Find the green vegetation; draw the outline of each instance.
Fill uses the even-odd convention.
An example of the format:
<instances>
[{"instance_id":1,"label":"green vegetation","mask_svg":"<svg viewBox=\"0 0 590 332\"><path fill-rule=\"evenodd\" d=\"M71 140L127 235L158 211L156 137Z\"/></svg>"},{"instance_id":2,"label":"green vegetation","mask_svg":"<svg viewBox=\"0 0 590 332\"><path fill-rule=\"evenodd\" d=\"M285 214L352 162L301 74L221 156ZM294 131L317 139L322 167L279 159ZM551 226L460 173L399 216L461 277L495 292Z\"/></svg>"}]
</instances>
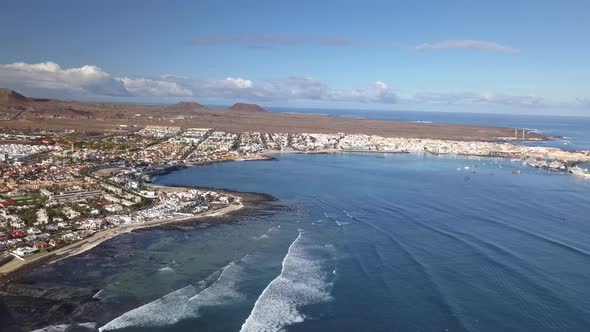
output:
<instances>
[{"instance_id":1,"label":"green vegetation","mask_svg":"<svg viewBox=\"0 0 590 332\"><path fill-rule=\"evenodd\" d=\"M21 209L16 211L16 215L28 226L32 226L37 220L37 216L36 214L38 209L34 207L30 207L32 208L27 208Z\"/></svg>"},{"instance_id":2,"label":"green vegetation","mask_svg":"<svg viewBox=\"0 0 590 332\"><path fill-rule=\"evenodd\" d=\"M38 193L33 193L31 194L23 195L19 196L15 196L10 198L11 200L15 201L16 205L21 205L36 204L40 203L43 204L46 200L46 198Z\"/></svg>"}]
</instances>

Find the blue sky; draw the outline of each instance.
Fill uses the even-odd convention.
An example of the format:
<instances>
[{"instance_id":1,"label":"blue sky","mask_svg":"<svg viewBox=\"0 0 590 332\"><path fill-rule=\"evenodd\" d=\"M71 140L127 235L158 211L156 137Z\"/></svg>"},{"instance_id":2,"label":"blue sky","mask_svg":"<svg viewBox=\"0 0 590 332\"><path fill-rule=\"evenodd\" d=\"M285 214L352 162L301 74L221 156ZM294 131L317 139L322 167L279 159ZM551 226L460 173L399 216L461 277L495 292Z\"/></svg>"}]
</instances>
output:
<instances>
[{"instance_id":1,"label":"blue sky","mask_svg":"<svg viewBox=\"0 0 590 332\"><path fill-rule=\"evenodd\" d=\"M271 106L462 111L542 114L590 114L590 20L590 2L581 0L561 1L467 1L222 1L50 1L4 0L0 14L0 85L16 89L30 95L73 99L171 103L180 100L194 100L204 103L225 104L240 100Z\"/></svg>"}]
</instances>

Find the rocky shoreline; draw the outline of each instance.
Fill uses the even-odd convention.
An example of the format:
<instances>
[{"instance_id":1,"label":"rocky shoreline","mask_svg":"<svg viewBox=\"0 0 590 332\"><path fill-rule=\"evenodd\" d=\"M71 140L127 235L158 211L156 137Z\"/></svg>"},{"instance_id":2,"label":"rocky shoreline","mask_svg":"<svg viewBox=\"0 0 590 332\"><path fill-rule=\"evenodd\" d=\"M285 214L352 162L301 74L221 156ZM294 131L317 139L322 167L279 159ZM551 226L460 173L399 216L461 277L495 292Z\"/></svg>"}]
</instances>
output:
<instances>
[{"instance_id":1,"label":"rocky shoreline","mask_svg":"<svg viewBox=\"0 0 590 332\"><path fill-rule=\"evenodd\" d=\"M194 187L193 189L214 190L224 194L237 196L242 199L243 206L238 209L232 209L220 215L190 217L143 225L114 234L91 246L82 249L83 243L78 243L61 255L55 252L0 277L0 323L5 331L26 331L65 322L83 322L85 317L91 318L93 309L94 296L98 290L47 287L22 283L18 280L39 267L54 261L80 254L103 242L125 233L144 231L154 228L158 229L179 228L180 223L207 224L231 222L243 215L248 215L279 208L274 197L266 194L237 192L225 189L202 187ZM511 158L522 159L528 166L541 167L564 172L568 168L554 167L549 163L542 163L541 160L560 160L570 168L579 159L590 160L590 156L587 151L565 151L557 149L520 146L504 143L466 142L431 140L404 140L385 141L370 145L363 144L361 149L356 149L353 143L349 149L320 149L309 151L262 151L243 160L274 160L271 154L291 153L320 154L357 152L394 153L426 153L438 155L450 155ZM203 165L234 160L215 160L215 161L174 165L155 170L150 176L164 175L186 167ZM81 331L94 331L90 325L75 327ZM159 187L172 190L186 187ZM532 164L530 160L535 160L538 164ZM22 324L27 320L30 324ZM369 138L363 135L362 139Z\"/></svg>"},{"instance_id":2,"label":"rocky shoreline","mask_svg":"<svg viewBox=\"0 0 590 332\"><path fill-rule=\"evenodd\" d=\"M56 324L83 322L85 317L92 317L97 299L93 296L100 290L84 288L58 287L23 282L22 277L42 266L58 260L81 254L85 251L64 255L49 255L31 264L26 265L0 278L0 324L2 331L17 332L39 329ZM274 210L283 208L273 196L265 194L233 191L221 189L214 189L218 192L240 197L243 205L240 209L231 210L223 214L147 225L132 230L129 232L143 232L152 229L182 229L181 224L204 225L234 222L242 217L256 215L260 213L273 213ZM96 331L90 325L78 326L63 326L63 330L57 324L54 329L46 331L65 331L65 327L70 331ZM118 233L115 237L126 233ZM107 240L114 240L113 236ZM179 187L168 187L173 189Z\"/></svg>"}]
</instances>

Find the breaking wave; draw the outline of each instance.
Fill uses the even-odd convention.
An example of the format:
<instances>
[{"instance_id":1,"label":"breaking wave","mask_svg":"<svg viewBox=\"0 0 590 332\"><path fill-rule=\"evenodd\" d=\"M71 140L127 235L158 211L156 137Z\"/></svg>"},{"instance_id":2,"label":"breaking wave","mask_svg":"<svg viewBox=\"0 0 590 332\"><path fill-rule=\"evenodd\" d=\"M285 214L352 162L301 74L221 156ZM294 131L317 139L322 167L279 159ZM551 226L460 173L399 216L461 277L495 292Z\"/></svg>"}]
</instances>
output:
<instances>
[{"instance_id":1,"label":"breaking wave","mask_svg":"<svg viewBox=\"0 0 590 332\"><path fill-rule=\"evenodd\" d=\"M266 234L261 235L261 236L256 238L257 240L266 239L270 237L269 235L265 233Z\"/></svg>"},{"instance_id":2,"label":"breaking wave","mask_svg":"<svg viewBox=\"0 0 590 332\"><path fill-rule=\"evenodd\" d=\"M218 271L209 278L219 273L219 277L212 283L208 287L204 288L206 281L199 282L196 287L192 285L187 286L166 295L154 301L134 309L116 318L100 328L99 331L107 331L130 327L145 327L164 326L174 324L184 319L198 317L202 308L206 306L210 306L219 305L232 302L241 297L241 294L236 291L236 283L243 269L237 262L232 262L221 269L221 273Z\"/></svg>"},{"instance_id":3,"label":"breaking wave","mask_svg":"<svg viewBox=\"0 0 590 332\"><path fill-rule=\"evenodd\" d=\"M279 230L280 227L270 227L265 233L258 237L255 237L256 240L265 239L270 238L270 235L275 231ZM278 226L280 226L279 224Z\"/></svg>"},{"instance_id":4,"label":"breaking wave","mask_svg":"<svg viewBox=\"0 0 590 332\"><path fill-rule=\"evenodd\" d=\"M305 317L299 310L303 305L325 302L331 300L332 283L330 277L331 269L325 269L322 265L323 258L334 247L318 247L310 248L303 245L303 234L301 230L299 235L290 246L287 253L282 262L282 269L280 275L270 282L258 298L251 313L242 326L241 331L245 332L260 331L277 331L283 329L285 326L304 321Z\"/></svg>"},{"instance_id":5,"label":"breaking wave","mask_svg":"<svg viewBox=\"0 0 590 332\"><path fill-rule=\"evenodd\" d=\"M92 298L95 299L99 300L102 299L103 293L104 293L104 289L100 289L99 291L94 294Z\"/></svg>"},{"instance_id":6,"label":"breaking wave","mask_svg":"<svg viewBox=\"0 0 590 332\"><path fill-rule=\"evenodd\" d=\"M159 272L164 273L173 273L176 271L172 268L167 266L168 267L165 267L158 269Z\"/></svg>"},{"instance_id":7,"label":"breaking wave","mask_svg":"<svg viewBox=\"0 0 590 332\"><path fill-rule=\"evenodd\" d=\"M48 326L43 328L32 331L33 332L62 332L80 330L80 329L85 330L94 330L96 326L96 323L92 322L86 322L88 323L69 324L65 324Z\"/></svg>"},{"instance_id":8,"label":"breaking wave","mask_svg":"<svg viewBox=\"0 0 590 332\"><path fill-rule=\"evenodd\" d=\"M343 226L351 223L349 222L344 222L339 220L335 220L335 223L339 226Z\"/></svg>"}]
</instances>

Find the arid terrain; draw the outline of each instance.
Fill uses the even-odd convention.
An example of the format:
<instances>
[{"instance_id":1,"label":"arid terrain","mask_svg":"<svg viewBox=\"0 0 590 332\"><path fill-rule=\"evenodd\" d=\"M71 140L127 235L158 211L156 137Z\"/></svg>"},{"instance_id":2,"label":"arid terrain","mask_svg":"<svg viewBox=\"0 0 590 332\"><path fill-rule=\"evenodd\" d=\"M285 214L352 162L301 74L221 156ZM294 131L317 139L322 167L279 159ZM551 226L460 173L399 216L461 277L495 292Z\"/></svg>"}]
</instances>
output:
<instances>
[{"instance_id":1,"label":"arid terrain","mask_svg":"<svg viewBox=\"0 0 590 332\"><path fill-rule=\"evenodd\" d=\"M132 131L150 125L210 128L230 132L244 132L248 131L294 133L321 133L332 134L336 133L377 135L385 137L405 137L453 140L491 141L514 137L514 128L420 123L336 117L318 115L282 114L267 112L258 105L238 103L227 109L209 109L195 102L184 102L168 106L126 104L92 103L46 99L30 98L8 89L0 89L0 128L21 129L41 129L54 130L73 129L91 132L118 131ZM527 132L526 139L545 139L542 135Z\"/></svg>"}]
</instances>

